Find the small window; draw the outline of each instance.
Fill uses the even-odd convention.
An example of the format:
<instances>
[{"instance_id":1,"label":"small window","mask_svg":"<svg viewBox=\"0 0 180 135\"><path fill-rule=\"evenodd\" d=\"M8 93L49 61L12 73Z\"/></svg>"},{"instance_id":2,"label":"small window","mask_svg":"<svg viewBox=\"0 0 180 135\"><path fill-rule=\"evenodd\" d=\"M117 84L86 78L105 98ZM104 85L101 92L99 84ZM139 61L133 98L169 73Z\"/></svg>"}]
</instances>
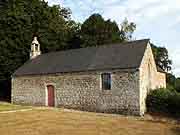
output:
<instances>
[{"instance_id":1,"label":"small window","mask_svg":"<svg viewBox=\"0 0 180 135\"><path fill-rule=\"evenodd\" d=\"M38 51L38 44L35 44L35 50Z\"/></svg>"},{"instance_id":2,"label":"small window","mask_svg":"<svg viewBox=\"0 0 180 135\"><path fill-rule=\"evenodd\" d=\"M102 85L102 89L105 90L111 90L111 74L109 73L105 73L101 74Z\"/></svg>"}]
</instances>

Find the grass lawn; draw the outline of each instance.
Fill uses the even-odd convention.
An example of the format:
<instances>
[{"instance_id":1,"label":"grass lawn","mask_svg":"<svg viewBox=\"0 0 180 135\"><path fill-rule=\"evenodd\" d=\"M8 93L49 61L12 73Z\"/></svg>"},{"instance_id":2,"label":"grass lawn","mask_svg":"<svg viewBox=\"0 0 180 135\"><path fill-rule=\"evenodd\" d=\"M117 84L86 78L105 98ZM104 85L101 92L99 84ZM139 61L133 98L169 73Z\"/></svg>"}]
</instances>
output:
<instances>
[{"instance_id":1,"label":"grass lawn","mask_svg":"<svg viewBox=\"0 0 180 135\"><path fill-rule=\"evenodd\" d=\"M22 109L29 109L30 107L18 105L14 105L4 102L0 102L0 112L5 111L10 111Z\"/></svg>"},{"instance_id":2,"label":"grass lawn","mask_svg":"<svg viewBox=\"0 0 180 135\"><path fill-rule=\"evenodd\" d=\"M23 112L4 113L0 113L0 134L5 135L180 135L180 125L170 124L171 123L153 122L149 121L137 120L132 117L127 118L119 115L101 114L85 112L72 112L66 111L62 109L52 109L47 108L43 109L33 108L35 109Z\"/></svg>"}]
</instances>

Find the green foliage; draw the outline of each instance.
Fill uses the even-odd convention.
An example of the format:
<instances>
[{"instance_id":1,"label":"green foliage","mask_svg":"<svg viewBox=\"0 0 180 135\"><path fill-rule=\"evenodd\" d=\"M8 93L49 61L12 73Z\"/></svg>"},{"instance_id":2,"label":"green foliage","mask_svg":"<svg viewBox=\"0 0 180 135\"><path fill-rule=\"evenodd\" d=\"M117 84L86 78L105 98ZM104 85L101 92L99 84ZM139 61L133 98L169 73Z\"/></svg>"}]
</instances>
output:
<instances>
[{"instance_id":1,"label":"green foliage","mask_svg":"<svg viewBox=\"0 0 180 135\"><path fill-rule=\"evenodd\" d=\"M9 0L8 7L6 10L6 14L3 14L0 20L0 46L1 52L0 67L6 70L9 77L14 71L16 69L29 58L29 50L33 35L38 35L40 42L44 46L41 46L41 51L46 52L60 50L65 49L67 45L67 41L69 40L70 34L69 34L71 30L68 22L65 18L67 18L68 14L64 8L62 9L58 6L51 6L53 7L48 6L46 2L38 0L25 1L21 0ZM61 12L64 11L64 14Z\"/></svg>"},{"instance_id":2,"label":"green foliage","mask_svg":"<svg viewBox=\"0 0 180 135\"><path fill-rule=\"evenodd\" d=\"M147 97L146 104L147 102L147 108L149 112L161 112L171 114L172 116L176 116L180 117L180 93L175 92L177 91L173 91L166 89L157 89L155 90L150 92L148 96Z\"/></svg>"},{"instance_id":3,"label":"green foliage","mask_svg":"<svg viewBox=\"0 0 180 135\"><path fill-rule=\"evenodd\" d=\"M166 76L167 87L169 90L173 90L180 93L180 78L176 78L173 74L169 73L167 73Z\"/></svg>"},{"instance_id":4,"label":"green foliage","mask_svg":"<svg viewBox=\"0 0 180 135\"><path fill-rule=\"evenodd\" d=\"M155 59L156 65L160 67L162 69L167 72L171 70L172 61L169 59L168 50L164 47L158 47L152 44L151 43L153 54Z\"/></svg>"},{"instance_id":5,"label":"green foliage","mask_svg":"<svg viewBox=\"0 0 180 135\"><path fill-rule=\"evenodd\" d=\"M136 28L134 23L130 23L126 20L122 23L121 30L119 28L116 22L109 19L110 20L106 20L99 14L93 14L87 19L85 21L82 25L81 30L82 46L82 47L91 46L95 46L112 43L126 41L130 39L132 34Z\"/></svg>"},{"instance_id":6,"label":"green foliage","mask_svg":"<svg viewBox=\"0 0 180 135\"><path fill-rule=\"evenodd\" d=\"M167 73L166 76L166 80L167 84L173 87L175 86L176 77L172 74L171 73Z\"/></svg>"},{"instance_id":7,"label":"green foliage","mask_svg":"<svg viewBox=\"0 0 180 135\"><path fill-rule=\"evenodd\" d=\"M128 41L132 39L132 35L133 33L136 29L136 24L132 22L129 23L127 19L127 18L122 22L121 26L120 35L120 41Z\"/></svg>"},{"instance_id":8,"label":"green foliage","mask_svg":"<svg viewBox=\"0 0 180 135\"><path fill-rule=\"evenodd\" d=\"M80 44L81 45L82 44L81 35L80 37L81 33L80 35L81 29L81 24L80 23L76 23L76 22L72 20L68 22L69 24L67 25L71 26L70 29L71 33L70 31L71 34L69 38L68 43L67 49L70 49L81 48Z\"/></svg>"},{"instance_id":9,"label":"green foliage","mask_svg":"<svg viewBox=\"0 0 180 135\"><path fill-rule=\"evenodd\" d=\"M169 85L168 82L166 88L171 91L176 91L174 87L175 86Z\"/></svg>"},{"instance_id":10,"label":"green foliage","mask_svg":"<svg viewBox=\"0 0 180 135\"><path fill-rule=\"evenodd\" d=\"M177 78L175 81L175 87L176 91L180 93L180 78Z\"/></svg>"}]
</instances>

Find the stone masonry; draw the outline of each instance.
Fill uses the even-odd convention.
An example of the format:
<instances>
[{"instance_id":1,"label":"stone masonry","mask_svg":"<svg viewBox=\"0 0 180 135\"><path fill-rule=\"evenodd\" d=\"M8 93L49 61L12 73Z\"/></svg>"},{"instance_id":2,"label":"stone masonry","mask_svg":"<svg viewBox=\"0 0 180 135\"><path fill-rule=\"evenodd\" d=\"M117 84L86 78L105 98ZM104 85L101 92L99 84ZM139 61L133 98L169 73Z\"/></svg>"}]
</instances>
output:
<instances>
[{"instance_id":1,"label":"stone masonry","mask_svg":"<svg viewBox=\"0 0 180 135\"><path fill-rule=\"evenodd\" d=\"M139 100L139 71L108 71L112 73L111 75L112 79L112 90L101 90L101 73L107 72L107 71L99 72L95 72L69 73L64 74L50 75L32 76L16 77L12 79L12 102L18 104L42 105L47 106L46 96L47 98L46 91L46 86L50 84L55 87L55 106L58 107L72 108L82 110L88 111L105 112L111 112L127 114L132 114L139 115L140 111Z\"/></svg>"},{"instance_id":2,"label":"stone masonry","mask_svg":"<svg viewBox=\"0 0 180 135\"><path fill-rule=\"evenodd\" d=\"M158 72L156 66L155 62L150 45L149 43L147 47L147 48L144 54L140 68L140 109L142 113L146 112L146 97L148 93L152 90L156 89L157 88L165 88L166 86L166 78L165 73Z\"/></svg>"}]
</instances>

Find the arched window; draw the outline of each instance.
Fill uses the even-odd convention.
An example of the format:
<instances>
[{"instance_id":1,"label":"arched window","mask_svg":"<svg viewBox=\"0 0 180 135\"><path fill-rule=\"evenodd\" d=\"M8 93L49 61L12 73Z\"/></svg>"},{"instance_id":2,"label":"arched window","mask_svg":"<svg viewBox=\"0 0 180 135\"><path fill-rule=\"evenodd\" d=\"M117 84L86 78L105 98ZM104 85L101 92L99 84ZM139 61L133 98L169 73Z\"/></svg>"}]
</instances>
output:
<instances>
[{"instance_id":1,"label":"arched window","mask_svg":"<svg viewBox=\"0 0 180 135\"><path fill-rule=\"evenodd\" d=\"M111 74L109 73L104 73L102 74L101 75L101 79L102 83L101 81L102 87L102 89L105 90L111 90Z\"/></svg>"}]
</instances>

